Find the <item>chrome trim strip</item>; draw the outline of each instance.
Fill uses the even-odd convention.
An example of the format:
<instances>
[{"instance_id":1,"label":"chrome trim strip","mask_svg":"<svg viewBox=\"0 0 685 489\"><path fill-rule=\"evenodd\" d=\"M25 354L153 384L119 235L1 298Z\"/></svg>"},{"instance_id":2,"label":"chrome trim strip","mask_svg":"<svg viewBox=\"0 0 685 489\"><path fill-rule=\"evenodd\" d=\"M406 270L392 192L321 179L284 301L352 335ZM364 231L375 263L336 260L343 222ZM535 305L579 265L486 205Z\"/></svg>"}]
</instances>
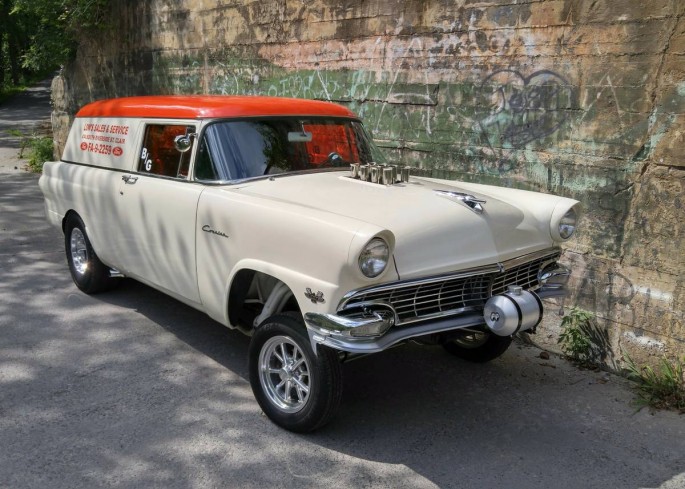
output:
<instances>
[{"instance_id":1,"label":"chrome trim strip","mask_svg":"<svg viewBox=\"0 0 685 489\"><path fill-rule=\"evenodd\" d=\"M535 260L550 255L550 261L552 255L559 254L561 253L561 248L554 247L525 255L502 262L503 270L505 272L510 269L515 267Z\"/></svg>"},{"instance_id":2,"label":"chrome trim strip","mask_svg":"<svg viewBox=\"0 0 685 489\"><path fill-rule=\"evenodd\" d=\"M434 189L433 191L440 196L447 198L452 201L458 201L465 206L474 212L481 215L484 210L483 205L488 202L485 200L476 198L475 196L462 192L454 190L446 190Z\"/></svg>"},{"instance_id":3,"label":"chrome trim strip","mask_svg":"<svg viewBox=\"0 0 685 489\"><path fill-rule=\"evenodd\" d=\"M231 180L206 180L194 178L190 181L210 186L231 186L258 181L274 179L293 176L318 173L335 172L348 172L350 169L340 167L331 168L311 169L288 172L257 176Z\"/></svg>"}]
</instances>

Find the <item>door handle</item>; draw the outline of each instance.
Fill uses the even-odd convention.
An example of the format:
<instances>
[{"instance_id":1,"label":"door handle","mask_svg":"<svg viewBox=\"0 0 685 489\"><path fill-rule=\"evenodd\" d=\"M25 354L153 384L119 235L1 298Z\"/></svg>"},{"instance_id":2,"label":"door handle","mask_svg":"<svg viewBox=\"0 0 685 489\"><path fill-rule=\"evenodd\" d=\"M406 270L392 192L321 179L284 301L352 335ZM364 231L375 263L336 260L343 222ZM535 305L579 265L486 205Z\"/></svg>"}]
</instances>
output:
<instances>
[{"instance_id":1,"label":"door handle","mask_svg":"<svg viewBox=\"0 0 685 489\"><path fill-rule=\"evenodd\" d=\"M122 179L126 184L135 184L138 179L138 177L137 176L129 175L124 175L123 174Z\"/></svg>"}]
</instances>

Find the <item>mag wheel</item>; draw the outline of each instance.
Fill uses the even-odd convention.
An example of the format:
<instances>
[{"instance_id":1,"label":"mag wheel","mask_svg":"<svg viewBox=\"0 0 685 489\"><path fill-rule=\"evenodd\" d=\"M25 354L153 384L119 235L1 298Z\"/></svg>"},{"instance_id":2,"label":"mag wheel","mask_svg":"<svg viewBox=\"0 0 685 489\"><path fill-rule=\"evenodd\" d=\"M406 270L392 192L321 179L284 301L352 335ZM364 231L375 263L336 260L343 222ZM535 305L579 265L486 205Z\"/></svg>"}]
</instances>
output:
<instances>
[{"instance_id":1,"label":"mag wheel","mask_svg":"<svg viewBox=\"0 0 685 489\"><path fill-rule=\"evenodd\" d=\"M305 328L301 320L288 315L277 315L268 319L254 331L249 350L249 369L251 386L255 396L263 411L273 422L286 429L296 432L308 432L323 426L332 418L337 410L342 392L342 381L340 364L336 351L320 345L315 356Z\"/></svg>"},{"instance_id":2,"label":"mag wheel","mask_svg":"<svg viewBox=\"0 0 685 489\"><path fill-rule=\"evenodd\" d=\"M91 294L110 289L117 283L116 279L109 276L109 268L104 265L96 255L88 238L83 221L77 214L70 214L65 225L65 248L67 260L73 281L81 291Z\"/></svg>"}]
</instances>

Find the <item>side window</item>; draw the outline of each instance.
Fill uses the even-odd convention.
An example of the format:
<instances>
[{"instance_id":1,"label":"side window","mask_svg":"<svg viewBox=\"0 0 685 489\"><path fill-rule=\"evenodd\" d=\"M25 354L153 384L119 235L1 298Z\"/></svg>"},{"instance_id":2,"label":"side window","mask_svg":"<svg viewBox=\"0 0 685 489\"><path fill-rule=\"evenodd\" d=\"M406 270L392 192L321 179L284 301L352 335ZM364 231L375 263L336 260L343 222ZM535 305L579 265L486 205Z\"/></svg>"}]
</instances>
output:
<instances>
[{"instance_id":1,"label":"side window","mask_svg":"<svg viewBox=\"0 0 685 489\"><path fill-rule=\"evenodd\" d=\"M176 125L146 125L145 135L138 166L139 172L169 177L186 179L188 173L191 151L182 153L177 150L174 143L175 137L189 134L195 131L194 126Z\"/></svg>"},{"instance_id":2,"label":"side window","mask_svg":"<svg viewBox=\"0 0 685 489\"><path fill-rule=\"evenodd\" d=\"M265 121L232 121L211 124L204 131L198 150L195 168L195 178L202 180L233 180L260 176L279 169L283 171L289 168L287 141L287 128Z\"/></svg>"},{"instance_id":3,"label":"side window","mask_svg":"<svg viewBox=\"0 0 685 489\"><path fill-rule=\"evenodd\" d=\"M215 169L216 167L210 154L206 133L203 137L198 150L195 166L195 177L200 180L219 180L220 178Z\"/></svg>"}]
</instances>

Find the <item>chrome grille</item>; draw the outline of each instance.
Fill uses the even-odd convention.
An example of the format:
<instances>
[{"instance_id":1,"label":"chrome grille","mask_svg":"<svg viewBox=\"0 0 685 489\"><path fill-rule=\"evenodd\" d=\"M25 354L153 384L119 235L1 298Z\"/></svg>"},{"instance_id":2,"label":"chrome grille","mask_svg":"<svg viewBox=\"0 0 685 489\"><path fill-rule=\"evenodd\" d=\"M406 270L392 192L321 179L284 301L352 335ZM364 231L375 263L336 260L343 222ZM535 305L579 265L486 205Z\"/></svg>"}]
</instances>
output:
<instances>
[{"instance_id":1,"label":"chrome grille","mask_svg":"<svg viewBox=\"0 0 685 489\"><path fill-rule=\"evenodd\" d=\"M397 324L405 324L432 318L451 315L470 310L477 310L483 307L489 297L506 292L508 285L518 285L529 291L539 288L538 273L542 265L554 261L559 257L559 252L527 259L523 257L497 266L489 267L479 272L473 271L457 275L389 284L358 291L347 297L341 305L341 314L355 314L367 307L373 309L374 305L384 304L392 307L396 314Z\"/></svg>"},{"instance_id":2,"label":"chrome grille","mask_svg":"<svg viewBox=\"0 0 685 489\"><path fill-rule=\"evenodd\" d=\"M509 285L515 285L520 286L526 290L536 290L540 285L538 281L538 273L542 266L552 261L556 261L561 255L557 254L545 256L507 269L505 264L505 269L503 273L494 276L492 282L491 295L497 295L506 291Z\"/></svg>"}]
</instances>

